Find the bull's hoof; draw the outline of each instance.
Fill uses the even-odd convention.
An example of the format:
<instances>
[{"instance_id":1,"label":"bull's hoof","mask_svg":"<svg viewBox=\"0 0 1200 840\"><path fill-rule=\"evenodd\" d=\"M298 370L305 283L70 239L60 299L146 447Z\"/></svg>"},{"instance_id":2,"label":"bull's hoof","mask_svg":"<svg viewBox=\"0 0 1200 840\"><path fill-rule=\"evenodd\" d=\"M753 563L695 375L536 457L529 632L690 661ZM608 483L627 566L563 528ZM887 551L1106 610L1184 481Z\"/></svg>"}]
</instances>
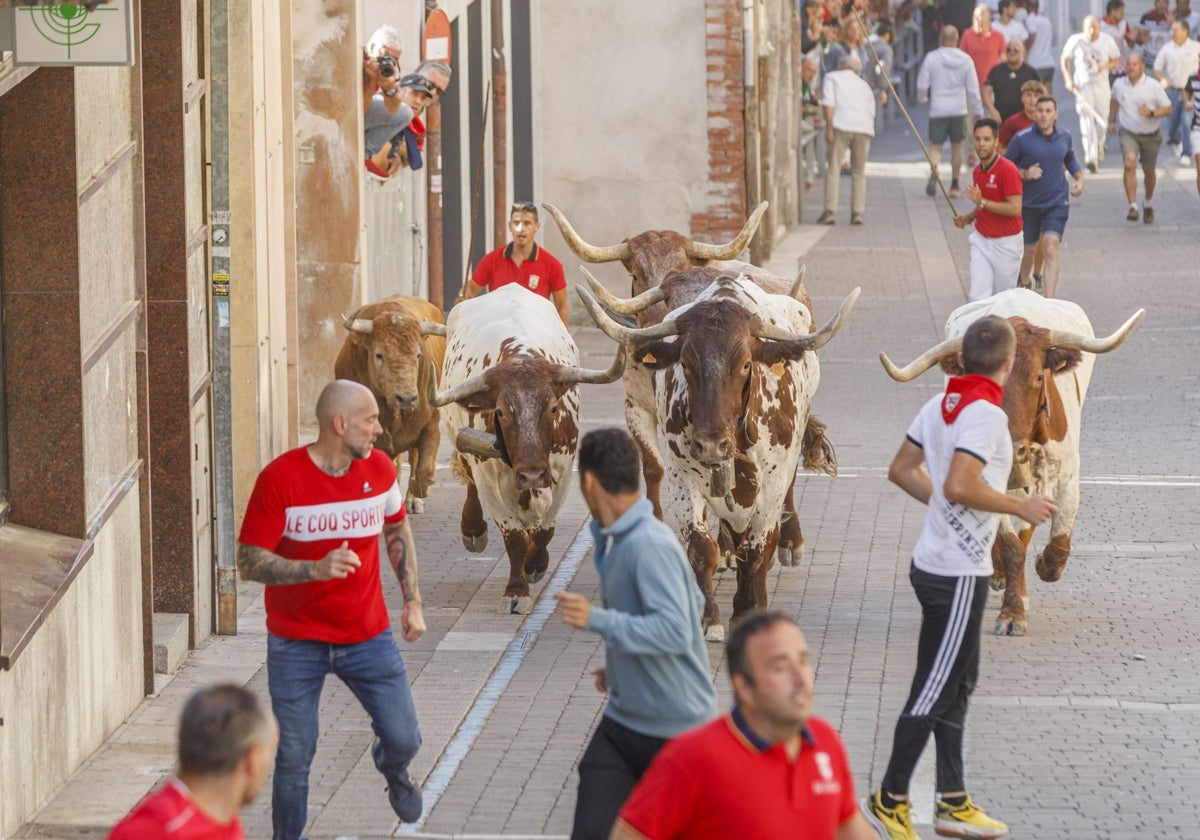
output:
<instances>
[{"instance_id":1,"label":"bull's hoof","mask_svg":"<svg viewBox=\"0 0 1200 840\"><path fill-rule=\"evenodd\" d=\"M544 576L546 570L534 571L526 570L526 578L529 583L532 584L539 582Z\"/></svg>"},{"instance_id":2,"label":"bull's hoof","mask_svg":"<svg viewBox=\"0 0 1200 840\"><path fill-rule=\"evenodd\" d=\"M477 553L484 551L488 544L488 535L486 531L481 534L476 536L472 536L465 534L462 535L463 546L470 552Z\"/></svg>"},{"instance_id":3,"label":"bull's hoof","mask_svg":"<svg viewBox=\"0 0 1200 840\"><path fill-rule=\"evenodd\" d=\"M781 566L790 567L797 567L801 565L803 549L802 545L798 547L778 547L776 554L777 558Z\"/></svg>"},{"instance_id":4,"label":"bull's hoof","mask_svg":"<svg viewBox=\"0 0 1200 840\"><path fill-rule=\"evenodd\" d=\"M506 595L501 596L498 605L498 611L505 615L512 614L529 615L533 610L534 601L532 597L528 595L520 596Z\"/></svg>"},{"instance_id":5,"label":"bull's hoof","mask_svg":"<svg viewBox=\"0 0 1200 840\"><path fill-rule=\"evenodd\" d=\"M417 497L413 497L406 501L406 508L409 513L416 514L423 514L425 509L424 503L424 499Z\"/></svg>"},{"instance_id":6,"label":"bull's hoof","mask_svg":"<svg viewBox=\"0 0 1200 840\"><path fill-rule=\"evenodd\" d=\"M1057 582L1061 577L1065 568L1065 563L1052 565L1044 559L1044 554L1039 554L1036 564L1036 570L1040 579L1046 582Z\"/></svg>"},{"instance_id":7,"label":"bull's hoof","mask_svg":"<svg viewBox=\"0 0 1200 840\"><path fill-rule=\"evenodd\" d=\"M705 632L705 641L713 643L721 643L725 641L725 627L720 623L714 623L707 628Z\"/></svg>"},{"instance_id":8,"label":"bull's hoof","mask_svg":"<svg viewBox=\"0 0 1200 840\"><path fill-rule=\"evenodd\" d=\"M1006 581L1004 575L1000 574L993 574L990 578L990 588L994 591L1002 591L1006 585Z\"/></svg>"},{"instance_id":9,"label":"bull's hoof","mask_svg":"<svg viewBox=\"0 0 1200 840\"><path fill-rule=\"evenodd\" d=\"M993 634L999 636L1025 636L1027 631L1027 621L1023 618L1007 617L1002 614L997 620L993 630Z\"/></svg>"}]
</instances>

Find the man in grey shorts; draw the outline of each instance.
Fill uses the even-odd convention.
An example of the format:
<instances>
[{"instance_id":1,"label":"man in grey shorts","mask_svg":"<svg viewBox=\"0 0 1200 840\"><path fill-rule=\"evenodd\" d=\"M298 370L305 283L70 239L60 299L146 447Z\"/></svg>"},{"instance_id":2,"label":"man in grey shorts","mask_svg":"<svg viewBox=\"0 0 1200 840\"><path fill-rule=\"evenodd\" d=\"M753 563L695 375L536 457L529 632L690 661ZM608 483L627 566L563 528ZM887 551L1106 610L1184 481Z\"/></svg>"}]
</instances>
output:
<instances>
[{"instance_id":1,"label":"man in grey shorts","mask_svg":"<svg viewBox=\"0 0 1200 840\"><path fill-rule=\"evenodd\" d=\"M952 179L950 193L952 197L959 197L958 180L963 161L963 143L966 133L966 111L964 91L973 114L981 117L984 113L978 78L973 61L969 55L958 47L958 30L953 26L946 25L941 31L939 48L929 53L922 62L917 81L918 102L930 106L929 134L931 162L935 170L940 163L942 146L948 139L951 144ZM931 172L925 193L932 197L936 192L936 176Z\"/></svg>"},{"instance_id":2,"label":"man in grey shorts","mask_svg":"<svg viewBox=\"0 0 1200 840\"><path fill-rule=\"evenodd\" d=\"M1125 194L1129 205L1127 220L1136 222L1139 217L1137 201L1137 164L1142 163L1145 193L1141 216L1146 225L1154 222L1152 199L1156 184L1156 167L1158 152L1162 142L1161 119L1171 113L1172 105L1160 83L1146 76L1143 56L1133 53L1127 59L1127 76L1120 78L1113 84L1108 133L1116 133L1119 124L1119 141L1123 157Z\"/></svg>"}]
</instances>

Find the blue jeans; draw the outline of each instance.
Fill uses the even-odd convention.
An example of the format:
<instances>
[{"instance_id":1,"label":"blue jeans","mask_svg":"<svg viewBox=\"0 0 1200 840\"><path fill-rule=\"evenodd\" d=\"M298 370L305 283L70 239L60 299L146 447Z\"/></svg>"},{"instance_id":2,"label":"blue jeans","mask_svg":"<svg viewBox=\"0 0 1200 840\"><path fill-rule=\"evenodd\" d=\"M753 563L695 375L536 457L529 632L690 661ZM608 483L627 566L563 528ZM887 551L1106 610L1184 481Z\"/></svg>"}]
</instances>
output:
<instances>
[{"instance_id":1,"label":"blue jeans","mask_svg":"<svg viewBox=\"0 0 1200 840\"><path fill-rule=\"evenodd\" d=\"M1166 128L1164 133L1167 142L1174 144L1182 143L1182 154L1190 160L1193 156L1189 126L1190 114L1184 109L1186 92L1169 87L1166 92L1173 109L1167 120Z\"/></svg>"},{"instance_id":2,"label":"blue jeans","mask_svg":"<svg viewBox=\"0 0 1200 840\"><path fill-rule=\"evenodd\" d=\"M406 670L390 627L372 639L357 644L343 645L283 638L269 633L267 658L269 691L280 734L274 772L272 808L274 840L299 840L306 826L309 771L319 734L318 706L326 674L333 673L347 685L370 716L377 739L372 751L375 765L386 778L402 775L422 743Z\"/></svg>"}]
</instances>

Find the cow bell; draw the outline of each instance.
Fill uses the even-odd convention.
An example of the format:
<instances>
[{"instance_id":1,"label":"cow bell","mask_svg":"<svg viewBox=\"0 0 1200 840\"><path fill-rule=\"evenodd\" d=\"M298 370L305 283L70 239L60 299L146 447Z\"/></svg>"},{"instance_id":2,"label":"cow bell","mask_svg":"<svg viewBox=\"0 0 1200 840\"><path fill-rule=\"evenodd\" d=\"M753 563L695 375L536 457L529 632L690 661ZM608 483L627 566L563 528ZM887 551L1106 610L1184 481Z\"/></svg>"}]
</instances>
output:
<instances>
[{"instance_id":1,"label":"cow bell","mask_svg":"<svg viewBox=\"0 0 1200 840\"><path fill-rule=\"evenodd\" d=\"M502 454L497 445L497 439L495 435L485 431L468 427L464 427L458 431L455 446L460 453L475 455L484 459L497 458L502 458Z\"/></svg>"}]
</instances>

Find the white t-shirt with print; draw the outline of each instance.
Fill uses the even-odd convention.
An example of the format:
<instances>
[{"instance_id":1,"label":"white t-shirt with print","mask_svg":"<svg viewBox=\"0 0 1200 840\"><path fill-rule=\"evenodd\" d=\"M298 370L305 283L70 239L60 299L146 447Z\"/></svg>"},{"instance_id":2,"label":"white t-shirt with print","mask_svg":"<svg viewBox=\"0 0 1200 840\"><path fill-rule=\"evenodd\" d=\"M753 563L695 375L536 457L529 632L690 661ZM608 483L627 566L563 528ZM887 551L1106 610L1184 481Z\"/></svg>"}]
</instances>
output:
<instances>
[{"instance_id":1,"label":"white t-shirt with print","mask_svg":"<svg viewBox=\"0 0 1200 840\"><path fill-rule=\"evenodd\" d=\"M1082 32L1072 35L1063 46L1062 54L1071 56L1071 66L1074 83L1081 88L1095 82L1107 84L1109 71L1103 67L1113 60L1120 58L1121 52L1113 38L1101 31L1095 41L1090 40L1087 34Z\"/></svg>"},{"instance_id":2,"label":"white t-shirt with print","mask_svg":"<svg viewBox=\"0 0 1200 840\"><path fill-rule=\"evenodd\" d=\"M976 400L961 410L953 423L947 426L942 415L943 392L929 400L918 413L907 433L908 439L922 448L933 487L923 529L913 552L913 561L917 568L929 573L947 576L987 576L992 574L991 550L998 528L1000 515L976 510L945 500L944 486L955 451L963 451L983 461L982 478L993 490L1006 493L1012 462L1012 446L1007 417L1002 408L984 400Z\"/></svg>"}]
</instances>

